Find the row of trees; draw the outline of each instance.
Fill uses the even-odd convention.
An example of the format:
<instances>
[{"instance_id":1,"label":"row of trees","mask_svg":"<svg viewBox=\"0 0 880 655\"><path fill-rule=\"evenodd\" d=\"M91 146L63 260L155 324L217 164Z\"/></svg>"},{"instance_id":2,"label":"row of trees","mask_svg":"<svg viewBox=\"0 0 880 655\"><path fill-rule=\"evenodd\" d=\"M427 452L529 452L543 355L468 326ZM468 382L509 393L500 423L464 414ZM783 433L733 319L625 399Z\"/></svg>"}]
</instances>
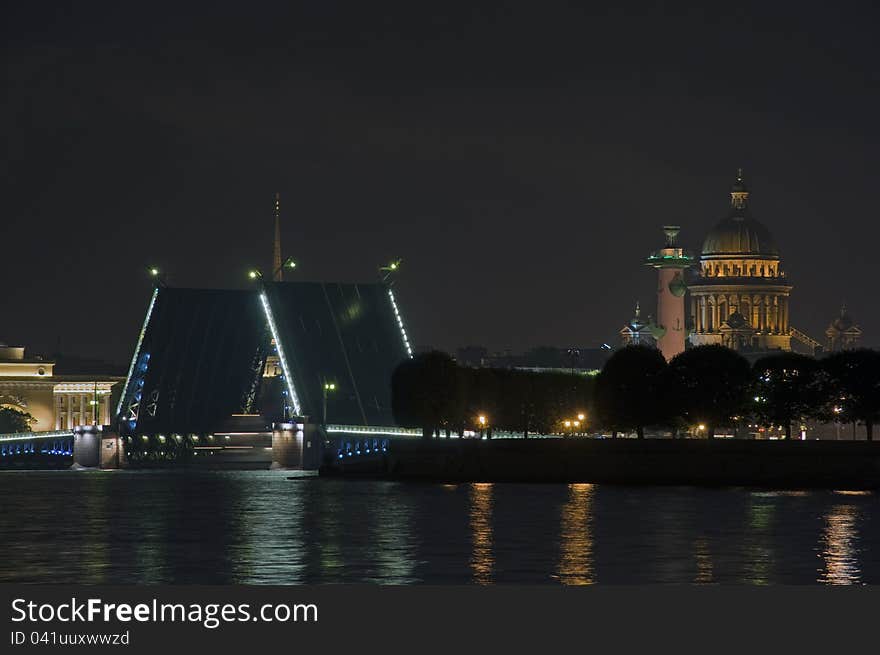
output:
<instances>
[{"instance_id":1,"label":"row of trees","mask_svg":"<svg viewBox=\"0 0 880 655\"><path fill-rule=\"evenodd\" d=\"M717 427L741 425L750 421L763 426L783 426L786 438L791 437L793 423L810 419L822 421L864 422L868 439L872 439L873 426L880 416L880 352L864 349L834 353L820 360L791 352L782 352L763 357L750 366L747 360L724 346L710 345L688 349L667 363L657 349L633 345L616 352L608 361L597 379L593 407L599 423L613 430L634 430L642 437L647 426L664 426L675 430L701 423L711 439Z\"/></svg>"},{"instance_id":2,"label":"row of trees","mask_svg":"<svg viewBox=\"0 0 880 655\"><path fill-rule=\"evenodd\" d=\"M392 376L392 407L398 424L421 428L426 437L478 427L476 417L486 415L491 426L524 434L561 432L564 421L586 411L592 429L634 432L641 438L648 427L668 428L675 434L700 424L711 439L718 428L754 423L764 426L784 426L786 438L791 437L793 423L809 419L864 423L868 439L872 439L874 423L880 418L880 352L863 349L832 354L820 360L790 352L769 355L751 364L739 354L723 346L709 345L689 349L667 363L657 349L631 345L615 352L595 379L566 373L460 367L445 352L424 353L399 365Z\"/></svg>"},{"instance_id":3,"label":"row of trees","mask_svg":"<svg viewBox=\"0 0 880 655\"><path fill-rule=\"evenodd\" d=\"M422 428L424 436L454 432L461 435L464 430L480 427L476 418L481 415L487 417L487 427L520 432L526 437L531 433L557 432L561 421L585 411L591 399L592 379L567 373L537 372L507 369L471 368L459 366L452 357L442 352L435 351L419 355L400 364L392 375L392 409L398 425Z\"/></svg>"}]
</instances>

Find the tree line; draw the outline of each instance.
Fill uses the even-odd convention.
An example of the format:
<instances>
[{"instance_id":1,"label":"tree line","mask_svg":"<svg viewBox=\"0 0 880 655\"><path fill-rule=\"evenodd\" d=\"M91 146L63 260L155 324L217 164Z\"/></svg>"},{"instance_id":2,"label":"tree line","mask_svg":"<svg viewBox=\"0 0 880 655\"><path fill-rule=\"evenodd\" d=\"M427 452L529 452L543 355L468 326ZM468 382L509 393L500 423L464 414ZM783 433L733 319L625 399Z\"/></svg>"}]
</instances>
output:
<instances>
[{"instance_id":1,"label":"tree line","mask_svg":"<svg viewBox=\"0 0 880 655\"><path fill-rule=\"evenodd\" d=\"M864 423L869 441L880 414L880 352L864 349L837 352L820 359L791 352L774 353L760 358L752 365L738 353L723 346L711 345L690 348L667 363L658 350L644 346L627 346L615 352L595 379L566 373L461 367L446 353L434 352L422 354L401 364L392 375L392 407L398 424L422 428L424 436L459 433L476 426L476 416L485 415L492 427L524 433L565 433L564 422L585 411L592 430L608 430L615 436L620 432L634 432L642 439L647 428L669 429L674 437L701 425L701 433L712 439L718 428L738 428L751 424L784 428L785 438L791 438L793 424L810 419L826 422Z\"/></svg>"},{"instance_id":2,"label":"tree line","mask_svg":"<svg viewBox=\"0 0 880 655\"><path fill-rule=\"evenodd\" d=\"M555 372L538 372L512 369L474 368L460 366L446 353L431 351L405 361L396 368L392 376L392 409L396 422L402 426L422 428L424 437L461 434L466 430L484 427L491 434L492 429L520 432L527 438L529 434L557 432L561 423L586 411L592 395L593 379L579 375ZM486 426L479 425L478 416L486 417Z\"/></svg>"}]
</instances>

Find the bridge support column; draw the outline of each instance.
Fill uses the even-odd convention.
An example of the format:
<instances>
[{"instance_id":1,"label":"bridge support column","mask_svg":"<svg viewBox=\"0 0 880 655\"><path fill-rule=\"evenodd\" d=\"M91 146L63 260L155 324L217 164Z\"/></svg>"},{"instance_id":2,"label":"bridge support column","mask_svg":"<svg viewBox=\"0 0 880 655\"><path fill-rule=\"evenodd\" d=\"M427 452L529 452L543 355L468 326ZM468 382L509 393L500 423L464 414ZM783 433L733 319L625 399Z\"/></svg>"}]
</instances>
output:
<instances>
[{"instance_id":1,"label":"bridge support column","mask_svg":"<svg viewBox=\"0 0 880 655\"><path fill-rule=\"evenodd\" d=\"M295 418L289 423L273 423L272 438L272 460L271 469L317 470L320 464L321 456L322 439L319 427L314 423L309 422L307 418Z\"/></svg>"},{"instance_id":2,"label":"bridge support column","mask_svg":"<svg viewBox=\"0 0 880 655\"><path fill-rule=\"evenodd\" d=\"M86 425L88 426L76 426L74 429L73 462L71 468L76 470L87 469L95 469L100 467L101 446L103 426Z\"/></svg>"},{"instance_id":3,"label":"bridge support column","mask_svg":"<svg viewBox=\"0 0 880 655\"><path fill-rule=\"evenodd\" d=\"M118 434L109 431L105 428L101 441L100 468L107 470L125 468L127 465L127 461L123 439Z\"/></svg>"},{"instance_id":4,"label":"bridge support column","mask_svg":"<svg viewBox=\"0 0 880 655\"><path fill-rule=\"evenodd\" d=\"M74 427L73 461L71 468L75 470L94 469L116 469L125 467L126 459L122 439L114 432L110 432L110 426L99 426L90 425Z\"/></svg>"}]
</instances>

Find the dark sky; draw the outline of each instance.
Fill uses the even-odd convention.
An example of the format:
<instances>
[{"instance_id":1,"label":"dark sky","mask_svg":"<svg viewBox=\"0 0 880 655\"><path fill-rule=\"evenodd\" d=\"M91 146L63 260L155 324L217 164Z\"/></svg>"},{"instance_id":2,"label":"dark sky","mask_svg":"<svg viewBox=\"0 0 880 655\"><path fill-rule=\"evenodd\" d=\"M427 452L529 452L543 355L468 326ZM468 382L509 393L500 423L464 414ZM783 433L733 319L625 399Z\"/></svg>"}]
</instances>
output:
<instances>
[{"instance_id":1,"label":"dark sky","mask_svg":"<svg viewBox=\"0 0 880 655\"><path fill-rule=\"evenodd\" d=\"M0 340L52 351L59 336L65 352L127 361L150 296L144 266L160 265L174 286L245 286L248 266L270 266L273 192L282 192L285 251L298 259L304 279L373 280L376 265L398 255L406 260L399 293L415 345L449 348L475 343L493 348L614 343L637 298L653 312L654 278L641 260L662 241L661 224L680 223L684 245L697 250L707 230L724 216L736 167L744 167L755 215L774 232L792 283L792 324L818 338L845 298L871 346L880 344L880 310L876 290L880 108L879 10L870 3L709 2L688 10L681 3L503 3L504 8L434 2L379 3L318 1L296 3L5 3L3 130Z\"/></svg>"}]
</instances>

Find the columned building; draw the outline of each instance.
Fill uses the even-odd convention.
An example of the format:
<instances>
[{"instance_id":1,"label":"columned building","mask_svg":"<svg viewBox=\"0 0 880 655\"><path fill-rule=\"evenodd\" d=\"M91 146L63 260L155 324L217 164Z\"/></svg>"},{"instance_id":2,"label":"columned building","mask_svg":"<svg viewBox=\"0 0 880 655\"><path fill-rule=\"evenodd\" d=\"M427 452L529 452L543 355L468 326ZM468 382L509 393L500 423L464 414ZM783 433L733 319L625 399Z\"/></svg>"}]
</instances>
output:
<instances>
[{"instance_id":1,"label":"columned building","mask_svg":"<svg viewBox=\"0 0 880 655\"><path fill-rule=\"evenodd\" d=\"M749 195L740 170L730 193L730 208L727 216L712 229L704 240L698 268L688 286L690 295L689 312L692 329L690 340L691 345L720 344L741 351L791 350L791 331L789 315L789 296L792 289L781 266L780 253L768 229L751 215Z\"/></svg>"},{"instance_id":2,"label":"columned building","mask_svg":"<svg viewBox=\"0 0 880 655\"><path fill-rule=\"evenodd\" d=\"M12 347L0 344L0 406L13 408L30 414L33 418L32 431L68 430L78 425L109 424L113 415L112 398L113 386L125 379L119 376L78 374L58 375L55 371L56 363L39 357L27 357L24 347Z\"/></svg>"}]
</instances>

